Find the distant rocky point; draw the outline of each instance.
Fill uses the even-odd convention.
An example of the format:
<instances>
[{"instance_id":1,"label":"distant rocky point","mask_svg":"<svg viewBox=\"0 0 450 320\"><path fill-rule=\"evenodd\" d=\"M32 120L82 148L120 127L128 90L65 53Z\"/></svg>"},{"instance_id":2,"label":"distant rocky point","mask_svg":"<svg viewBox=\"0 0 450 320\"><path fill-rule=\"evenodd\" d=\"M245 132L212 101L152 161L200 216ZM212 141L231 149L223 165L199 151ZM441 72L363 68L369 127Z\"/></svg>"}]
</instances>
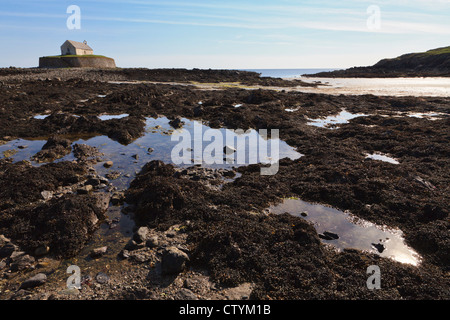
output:
<instances>
[{"instance_id":1,"label":"distant rocky point","mask_svg":"<svg viewBox=\"0 0 450 320\"><path fill-rule=\"evenodd\" d=\"M399 56L400 57L389 59L384 59L372 66L366 67L355 67L348 69L329 72L323 72L315 74L304 75L310 77L343 78L372 78L409 77L450 77L450 46L419 53L411 53Z\"/></svg>"},{"instance_id":2,"label":"distant rocky point","mask_svg":"<svg viewBox=\"0 0 450 320\"><path fill-rule=\"evenodd\" d=\"M66 40L61 47L61 55L57 56L51 56L41 57L39 60L39 68L78 68L82 67L97 68L114 68L116 67L114 59L107 57L93 54L93 49L84 41L83 43L70 40Z\"/></svg>"}]
</instances>

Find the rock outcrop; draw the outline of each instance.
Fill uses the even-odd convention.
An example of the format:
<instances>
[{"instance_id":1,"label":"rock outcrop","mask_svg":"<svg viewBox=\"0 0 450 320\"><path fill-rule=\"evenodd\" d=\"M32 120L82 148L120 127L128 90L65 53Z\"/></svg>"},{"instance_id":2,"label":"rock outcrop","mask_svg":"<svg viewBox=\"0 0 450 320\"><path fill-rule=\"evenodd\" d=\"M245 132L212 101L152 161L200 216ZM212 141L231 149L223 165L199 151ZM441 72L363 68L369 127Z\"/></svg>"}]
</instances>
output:
<instances>
[{"instance_id":1,"label":"rock outcrop","mask_svg":"<svg viewBox=\"0 0 450 320\"><path fill-rule=\"evenodd\" d=\"M388 59L384 59L372 66L366 67L355 67L348 69L329 72L323 72L307 76L314 77L321 77L352 78L357 77L364 78L381 77L379 78L396 77L450 77L450 46L431 50L426 52L405 54L396 58Z\"/></svg>"}]
</instances>

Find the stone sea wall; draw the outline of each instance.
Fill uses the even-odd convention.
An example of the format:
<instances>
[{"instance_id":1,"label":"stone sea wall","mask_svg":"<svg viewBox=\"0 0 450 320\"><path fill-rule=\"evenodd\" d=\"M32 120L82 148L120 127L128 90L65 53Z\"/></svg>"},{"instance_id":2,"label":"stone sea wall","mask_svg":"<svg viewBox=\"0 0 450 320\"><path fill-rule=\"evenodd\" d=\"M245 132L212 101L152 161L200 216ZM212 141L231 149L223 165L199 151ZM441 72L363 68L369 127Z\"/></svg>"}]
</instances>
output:
<instances>
[{"instance_id":1,"label":"stone sea wall","mask_svg":"<svg viewBox=\"0 0 450 320\"><path fill-rule=\"evenodd\" d=\"M41 57L39 60L39 68L75 68L79 67L100 68L114 68L116 67L114 59L106 57Z\"/></svg>"}]
</instances>

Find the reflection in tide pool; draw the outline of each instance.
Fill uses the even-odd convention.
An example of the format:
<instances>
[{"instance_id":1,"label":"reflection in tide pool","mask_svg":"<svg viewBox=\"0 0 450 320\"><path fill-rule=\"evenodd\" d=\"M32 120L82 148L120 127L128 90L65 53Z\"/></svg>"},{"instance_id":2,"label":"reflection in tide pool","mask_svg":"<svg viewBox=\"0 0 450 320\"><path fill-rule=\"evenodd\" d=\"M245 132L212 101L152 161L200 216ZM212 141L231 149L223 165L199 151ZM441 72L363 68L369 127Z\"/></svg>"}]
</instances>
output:
<instances>
[{"instance_id":1,"label":"reflection in tide pool","mask_svg":"<svg viewBox=\"0 0 450 320\"><path fill-rule=\"evenodd\" d=\"M276 214L288 213L295 216L301 216L305 219L313 223L318 233L330 232L338 235L339 239L322 241L333 245L340 250L347 248L353 248L377 254L383 257L390 258L399 262L410 264L417 266L420 261L419 255L409 247L405 243L400 230L379 226L354 216L349 213L340 211L336 209L317 204L313 204L296 199L285 199L281 204L273 206L269 208L270 212Z\"/></svg>"},{"instance_id":2,"label":"reflection in tide pool","mask_svg":"<svg viewBox=\"0 0 450 320\"><path fill-rule=\"evenodd\" d=\"M182 119L184 123L183 128L175 129L169 125L169 120L165 117L158 118L147 118L145 132L143 136L126 146L105 136L75 137L66 137L76 144L84 144L98 148L100 152L104 154L103 159L113 161L114 165L112 169L105 169L101 162L95 166L99 174L105 174L112 170L117 170L123 173L118 181L122 180L121 187L126 187L134 175L138 171L148 162L152 160L160 160L166 163L172 163L172 150L179 142L174 137L181 135L186 131L191 134L192 140L190 144L192 159L192 163L179 166L193 166L197 154L194 149L198 142L203 142L201 155L211 141L202 141L204 132L216 133L225 139L227 135L237 139L239 135L228 129L213 129L197 121ZM40 151L46 140L29 140L17 139L0 146L0 153L12 150L15 152L11 156L15 162L25 160L30 160L33 155ZM211 164L201 163L205 167L229 169L240 166L247 165L249 163L237 163L237 153L223 155L223 162L218 164ZM283 141L279 140L279 159L288 158L294 160L304 156ZM245 139L246 160L259 151L248 145L248 139ZM268 157L264 159L258 159L258 163L272 163L270 146L267 153ZM73 153L55 161L70 161L75 160ZM194 134L194 126L201 127L201 136ZM255 134L254 129L243 135ZM224 147L228 141L223 140ZM26 146L23 150L18 146ZM34 162L33 165L42 165Z\"/></svg>"},{"instance_id":3,"label":"reflection in tide pool","mask_svg":"<svg viewBox=\"0 0 450 320\"><path fill-rule=\"evenodd\" d=\"M366 158L376 160L382 161L394 164L399 164L399 162L395 159L386 155L380 153L377 153L373 154L368 154L367 153Z\"/></svg>"},{"instance_id":4,"label":"reflection in tide pool","mask_svg":"<svg viewBox=\"0 0 450 320\"><path fill-rule=\"evenodd\" d=\"M306 124L318 127L327 128L331 125L344 124L349 122L349 120L359 117L369 116L365 114L353 114L345 110L343 110L337 115L333 116L329 116L323 119L308 119L311 121Z\"/></svg>"},{"instance_id":5,"label":"reflection in tide pool","mask_svg":"<svg viewBox=\"0 0 450 320\"><path fill-rule=\"evenodd\" d=\"M98 116L99 119L103 121L114 119L121 119L129 116L129 114L110 115L106 114L104 115L102 115Z\"/></svg>"}]
</instances>

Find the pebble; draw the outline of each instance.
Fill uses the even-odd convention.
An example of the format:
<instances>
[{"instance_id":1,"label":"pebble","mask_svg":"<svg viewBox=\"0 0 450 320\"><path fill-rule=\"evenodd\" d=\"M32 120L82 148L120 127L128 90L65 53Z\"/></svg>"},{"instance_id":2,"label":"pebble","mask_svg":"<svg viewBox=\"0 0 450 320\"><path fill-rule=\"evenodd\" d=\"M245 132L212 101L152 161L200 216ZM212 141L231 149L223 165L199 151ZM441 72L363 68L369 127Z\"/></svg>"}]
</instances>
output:
<instances>
[{"instance_id":1,"label":"pebble","mask_svg":"<svg viewBox=\"0 0 450 320\"><path fill-rule=\"evenodd\" d=\"M159 245L159 241L158 236L154 235L155 236L151 236L146 242L146 246L150 248L154 248L158 246Z\"/></svg>"},{"instance_id":2,"label":"pebble","mask_svg":"<svg viewBox=\"0 0 450 320\"><path fill-rule=\"evenodd\" d=\"M232 147L228 146L225 146L224 149L224 153L228 155L232 154L236 152L236 149Z\"/></svg>"},{"instance_id":3,"label":"pebble","mask_svg":"<svg viewBox=\"0 0 450 320\"><path fill-rule=\"evenodd\" d=\"M339 239L339 236L337 234L330 232L326 231L324 232L322 233L324 234L319 234L319 238L326 240L335 240Z\"/></svg>"},{"instance_id":4,"label":"pebble","mask_svg":"<svg viewBox=\"0 0 450 320\"><path fill-rule=\"evenodd\" d=\"M17 248L14 244L10 243L6 243L3 247L0 248L0 258L10 257L13 252L17 250Z\"/></svg>"},{"instance_id":5,"label":"pebble","mask_svg":"<svg viewBox=\"0 0 450 320\"><path fill-rule=\"evenodd\" d=\"M41 195L44 200L47 201L51 199L52 199L53 195L53 193L54 192L45 190L41 192Z\"/></svg>"},{"instance_id":6,"label":"pebble","mask_svg":"<svg viewBox=\"0 0 450 320\"><path fill-rule=\"evenodd\" d=\"M47 277L45 274L41 273L40 273L26 280L21 284L20 289L34 288L35 287L42 285L47 281Z\"/></svg>"},{"instance_id":7,"label":"pebble","mask_svg":"<svg viewBox=\"0 0 450 320\"><path fill-rule=\"evenodd\" d=\"M102 256L107 253L108 247L106 246L98 248L92 250L90 254L91 257L93 258L97 258Z\"/></svg>"},{"instance_id":8,"label":"pebble","mask_svg":"<svg viewBox=\"0 0 450 320\"><path fill-rule=\"evenodd\" d=\"M146 227L140 227L135 233L133 237L133 238L138 244L146 241L148 237L150 232L148 228Z\"/></svg>"},{"instance_id":9,"label":"pebble","mask_svg":"<svg viewBox=\"0 0 450 320\"><path fill-rule=\"evenodd\" d=\"M104 167L106 168L109 168L113 166L113 161L107 161L104 163Z\"/></svg>"},{"instance_id":10,"label":"pebble","mask_svg":"<svg viewBox=\"0 0 450 320\"><path fill-rule=\"evenodd\" d=\"M109 280L109 276L106 274L102 272L99 272L96 276L96 281L100 284L106 284Z\"/></svg>"},{"instance_id":11,"label":"pebble","mask_svg":"<svg viewBox=\"0 0 450 320\"><path fill-rule=\"evenodd\" d=\"M93 190L93 186L91 185L86 185L82 187L78 189L77 188L77 193L80 194L87 194Z\"/></svg>"},{"instance_id":12,"label":"pebble","mask_svg":"<svg viewBox=\"0 0 450 320\"><path fill-rule=\"evenodd\" d=\"M37 256L43 256L49 253L50 249L50 247L46 246L41 246L37 248L36 248L34 252L34 255Z\"/></svg>"}]
</instances>

